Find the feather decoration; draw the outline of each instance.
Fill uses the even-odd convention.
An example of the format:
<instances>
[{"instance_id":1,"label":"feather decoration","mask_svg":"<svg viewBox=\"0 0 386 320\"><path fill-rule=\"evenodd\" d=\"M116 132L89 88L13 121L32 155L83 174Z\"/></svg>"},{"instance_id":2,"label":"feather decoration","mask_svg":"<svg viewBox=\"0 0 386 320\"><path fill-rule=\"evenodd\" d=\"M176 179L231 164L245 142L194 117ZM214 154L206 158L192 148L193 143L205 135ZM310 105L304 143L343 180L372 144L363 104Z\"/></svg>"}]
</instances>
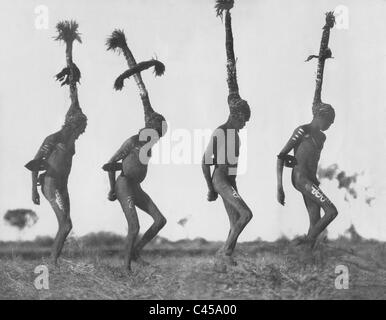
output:
<instances>
[{"instance_id":1,"label":"feather decoration","mask_svg":"<svg viewBox=\"0 0 386 320\"><path fill-rule=\"evenodd\" d=\"M61 21L57 23L56 27L58 34L55 39L55 40L59 41L63 41L67 43L70 43L76 40L80 43L82 43L82 41L80 37L80 33L78 31L78 26L79 26L77 22L73 20L67 21L68 20L64 21Z\"/></svg>"},{"instance_id":2,"label":"feather decoration","mask_svg":"<svg viewBox=\"0 0 386 320\"><path fill-rule=\"evenodd\" d=\"M233 8L234 2L234 0L216 0L215 8L216 10L216 16L220 16L222 19L223 13L223 11L229 10Z\"/></svg>"},{"instance_id":3,"label":"feather decoration","mask_svg":"<svg viewBox=\"0 0 386 320\"><path fill-rule=\"evenodd\" d=\"M123 49L123 48L127 47L126 37L125 36L124 31L119 29L115 29L112 34L107 40L106 42L107 48L107 50L111 50L115 51L119 49Z\"/></svg>"},{"instance_id":4,"label":"feather decoration","mask_svg":"<svg viewBox=\"0 0 386 320\"><path fill-rule=\"evenodd\" d=\"M314 58L319 58L319 56L317 55L311 55L304 61L307 62L313 59Z\"/></svg>"},{"instance_id":5,"label":"feather decoration","mask_svg":"<svg viewBox=\"0 0 386 320\"><path fill-rule=\"evenodd\" d=\"M71 84L69 83L70 75L70 68L68 67L64 67L61 72L58 73L55 77L57 81L61 82L61 86L67 85ZM74 81L75 83L78 82L80 83L81 74L79 68L75 65L77 64L73 63Z\"/></svg>"},{"instance_id":6,"label":"feather decoration","mask_svg":"<svg viewBox=\"0 0 386 320\"><path fill-rule=\"evenodd\" d=\"M122 90L122 89L124 85L124 80L128 78L137 73L139 73L149 68L154 66L154 72L156 76L160 76L164 74L165 69L165 65L161 62L157 60L153 59L151 59L151 60L138 63L134 67L127 70L119 76L116 80L114 84L114 88L117 90Z\"/></svg>"}]
</instances>

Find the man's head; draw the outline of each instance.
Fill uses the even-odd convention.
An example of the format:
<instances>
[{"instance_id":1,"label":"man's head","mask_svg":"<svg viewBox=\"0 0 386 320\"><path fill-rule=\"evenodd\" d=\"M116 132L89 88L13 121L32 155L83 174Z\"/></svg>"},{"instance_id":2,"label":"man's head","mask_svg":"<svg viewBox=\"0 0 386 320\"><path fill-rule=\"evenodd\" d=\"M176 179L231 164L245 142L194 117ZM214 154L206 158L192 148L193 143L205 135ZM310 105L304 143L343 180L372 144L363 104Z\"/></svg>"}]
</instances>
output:
<instances>
[{"instance_id":1,"label":"man's head","mask_svg":"<svg viewBox=\"0 0 386 320\"><path fill-rule=\"evenodd\" d=\"M329 104L323 103L319 103L315 105L314 105L312 109L314 118L313 121L319 126L320 130L324 131L328 129L334 122L335 118L335 112L331 105Z\"/></svg>"},{"instance_id":2,"label":"man's head","mask_svg":"<svg viewBox=\"0 0 386 320\"><path fill-rule=\"evenodd\" d=\"M145 123L145 127L153 129L157 131L159 137L161 137L166 133L167 129L167 124L165 118L160 114L156 112L152 112L150 115L146 116Z\"/></svg>"},{"instance_id":3,"label":"man's head","mask_svg":"<svg viewBox=\"0 0 386 320\"><path fill-rule=\"evenodd\" d=\"M87 126L87 118L84 114L80 112L77 112L67 117L64 125L62 129L62 133L67 137L67 136L74 135L76 139L77 138L82 134L84 133Z\"/></svg>"},{"instance_id":4,"label":"man's head","mask_svg":"<svg viewBox=\"0 0 386 320\"><path fill-rule=\"evenodd\" d=\"M234 125L235 129L242 129L249 120L250 118L251 113L250 108L247 102L248 101L243 100L238 94L230 94L228 97L228 103L230 111L230 114L229 119L233 127Z\"/></svg>"},{"instance_id":5,"label":"man's head","mask_svg":"<svg viewBox=\"0 0 386 320\"><path fill-rule=\"evenodd\" d=\"M233 128L239 130L243 128L248 120L246 114L242 112L234 112L229 114L229 121Z\"/></svg>"}]
</instances>

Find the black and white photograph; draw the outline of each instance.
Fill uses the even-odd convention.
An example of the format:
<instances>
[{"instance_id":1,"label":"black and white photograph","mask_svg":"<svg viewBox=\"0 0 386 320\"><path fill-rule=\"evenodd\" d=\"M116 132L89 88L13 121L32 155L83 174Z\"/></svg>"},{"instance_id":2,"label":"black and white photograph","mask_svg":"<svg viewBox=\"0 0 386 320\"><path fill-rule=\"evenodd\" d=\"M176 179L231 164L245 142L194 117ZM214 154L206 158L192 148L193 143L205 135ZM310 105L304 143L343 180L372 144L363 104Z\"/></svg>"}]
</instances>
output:
<instances>
[{"instance_id":1,"label":"black and white photograph","mask_svg":"<svg viewBox=\"0 0 386 320\"><path fill-rule=\"evenodd\" d=\"M0 11L0 175L0 300L106 300L149 301L146 307L137 304L145 319L157 316L161 319L227 317L247 319L238 301L277 300L386 300L386 0L71 0L2 0ZM190 305L174 306L185 301Z\"/></svg>"}]
</instances>

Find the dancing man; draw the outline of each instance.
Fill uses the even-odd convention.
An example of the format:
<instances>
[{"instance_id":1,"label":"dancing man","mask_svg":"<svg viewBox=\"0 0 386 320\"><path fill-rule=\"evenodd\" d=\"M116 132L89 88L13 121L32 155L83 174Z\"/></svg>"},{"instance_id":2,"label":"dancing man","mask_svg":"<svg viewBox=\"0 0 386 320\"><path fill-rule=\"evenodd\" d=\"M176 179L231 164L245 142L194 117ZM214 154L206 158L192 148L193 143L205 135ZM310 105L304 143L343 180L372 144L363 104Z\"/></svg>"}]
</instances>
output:
<instances>
[{"instance_id":1,"label":"dancing man","mask_svg":"<svg viewBox=\"0 0 386 320\"><path fill-rule=\"evenodd\" d=\"M36 205L40 205L40 198L37 186L40 185L42 193L50 204L56 215L59 226L54 242L51 255L54 264L56 265L64 244L65 240L72 228L72 224L70 216L70 201L67 186L72 164L72 159L75 153L75 142L84 131L87 125L87 117L83 114L78 101L77 83L80 79L80 72L72 58L72 49L74 40L81 41L78 31L78 24L74 21L64 21L58 23L56 27L58 34L55 40L64 41L66 45L66 59L67 65L61 72L56 75L56 79L62 82L61 86L69 84L71 104L65 118L65 123L60 130L48 136L44 141L33 160L26 164L27 168L32 171L32 200Z\"/></svg>"},{"instance_id":2,"label":"dancing man","mask_svg":"<svg viewBox=\"0 0 386 320\"><path fill-rule=\"evenodd\" d=\"M225 13L226 49L227 63L227 82L229 91L228 98L228 102L230 113L227 121L216 129L211 138L202 160L202 169L208 188L208 201L215 201L219 194L222 198L229 218L230 226L230 230L226 241L223 247L219 250L218 255L226 264L235 265L235 261L231 256L235 248L238 237L252 217L252 213L238 192L236 184L237 167L239 154L240 141L238 131L243 128L250 117L250 108L247 102L240 97L236 73L236 61L233 48L233 40L230 9L233 7L233 0L217 0L215 6L217 13L222 19ZM211 176L211 165L215 166Z\"/></svg>"},{"instance_id":3,"label":"dancing man","mask_svg":"<svg viewBox=\"0 0 386 320\"><path fill-rule=\"evenodd\" d=\"M292 167L292 181L293 185L303 196L304 202L309 215L310 226L307 235L298 239L298 244L304 245L309 249L313 249L318 236L336 217L338 212L335 206L321 190L319 187L319 182L316 175L320 156L326 137L323 131L326 131L334 121L335 117L335 112L331 105L321 102L321 95L325 60L331 57L331 51L328 47L330 29L335 25L335 18L333 12L326 13L326 21L323 31L319 54L319 56L312 55L305 61L310 61L313 57L318 58L318 62L315 93L312 108L313 118L311 123L299 126L294 132L286 144L277 157L277 199L280 204L285 205L285 196L282 181L283 166ZM325 214L321 217L320 209L323 208ZM289 155L292 149L294 150L294 156Z\"/></svg>"},{"instance_id":4,"label":"dancing man","mask_svg":"<svg viewBox=\"0 0 386 320\"><path fill-rule=\"evenodd\" d=\"M119 149L103 167L104 170L108 172L110 184L110 190L108 194L108 198L111 202L117 199L120 203L128 224L128 232L125 253L125 268L131 273L131 260L144 264L148 264L140 258L140 254L145 245L151 241L166 224L165 218L149 196L141 187L141 183L146 177L148 164L151 154L151 148L165 133L167 129L165 119L162 115L155 112L151 106L147 90L141 76L140 72L153 66L156 75L159 76L164 73L165 67L161 62L154 59L137 64L126 42L125 34L120 30L115 30L107 41L108 50L120 50L124 55L128 64L129 69L120 75L116 80L114 86L116 90L121 90L125 79L133 76L139 90L144 109L145 119L145 127L141 129L138 133L127 139ZM142 238L138 239L139 228L139 224L136 207L141 209L151 216L154 221L150 228L145 232ZM120 176L116 179L115 171L121 171Z\"/></svg>"}]
</instances>

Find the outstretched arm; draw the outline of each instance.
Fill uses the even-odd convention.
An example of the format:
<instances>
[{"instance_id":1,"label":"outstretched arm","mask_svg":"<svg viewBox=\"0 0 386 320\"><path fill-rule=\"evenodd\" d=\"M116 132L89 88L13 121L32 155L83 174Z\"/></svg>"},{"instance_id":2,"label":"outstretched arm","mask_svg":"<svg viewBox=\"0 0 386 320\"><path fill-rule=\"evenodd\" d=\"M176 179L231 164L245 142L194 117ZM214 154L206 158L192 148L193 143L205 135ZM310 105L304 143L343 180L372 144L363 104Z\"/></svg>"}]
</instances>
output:
<instances>
[{"instance_id":1,"label":"outstretched arm","mask_svg":"<svg viewBox=\"0 0 386 320\"><path fill-rule=\"evenodd\" d=\"M135 144L134 137L130 137L132 138L127 139L118 150L111 158L108 163L115 163L127 157L127 156L135 146ZM108 195L109 200L114 201L116 198L114 190L115 188L115 184L116 178L115 171L109 171L108 174L109 178L110 188L109 197Z\"/></svg>"},{"instance_id":2,"label":"outstretched arm","mask_svg":"<svg viewBox=\"0 0 386 320\"><path fill-rule=\"evenodd\" d=\"M290 151L296 147L301 141L305 134L304 128L298 127L294 132L279 154L277 158L277 165L276 169L277 175L277 199L280 204L285 205L285 194L284 194L282 178L283 174L283 169L285 162L286 157Z\"/></svg>"}]
</instances>

